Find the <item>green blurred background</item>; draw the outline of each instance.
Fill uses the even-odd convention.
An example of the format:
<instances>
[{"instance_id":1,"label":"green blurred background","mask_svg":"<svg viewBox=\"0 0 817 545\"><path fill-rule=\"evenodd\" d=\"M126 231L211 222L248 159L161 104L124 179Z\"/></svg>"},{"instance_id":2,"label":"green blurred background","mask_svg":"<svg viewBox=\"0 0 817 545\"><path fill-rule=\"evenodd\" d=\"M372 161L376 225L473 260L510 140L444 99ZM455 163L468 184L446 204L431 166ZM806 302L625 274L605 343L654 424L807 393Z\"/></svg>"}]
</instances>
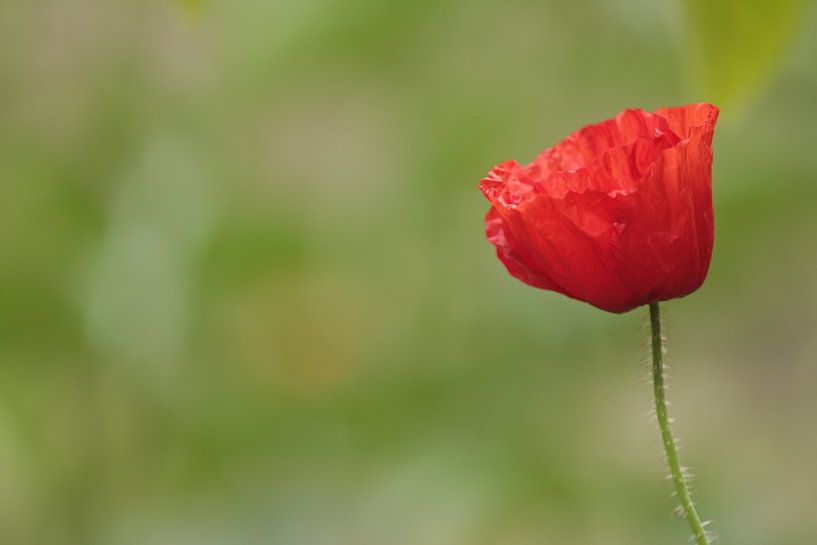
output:
<instances>
[{"instance_id":1,"label":"green blurred background","mask_svg":"<svg viewBox=\"0 0 817 545\"><path fill-rule=\"evenodd\" d=\"M484 240L482 220L488 207L476 184L493 165L509 157L525 161L580 126L621 111L711 100L723 108L715 139L716 247L708 280L698 293L667 305L674 406L686 462L697 470L701 510L729 545L809 545L817 542L817 12L807 1L530 1L236 0L229 2L7 0L0 4L0 539L2 545L630 545L683 544L689 535L684 523L675 519L644 377L644 311L615 316L512 280Z\"/></svg>"}]
</instances>

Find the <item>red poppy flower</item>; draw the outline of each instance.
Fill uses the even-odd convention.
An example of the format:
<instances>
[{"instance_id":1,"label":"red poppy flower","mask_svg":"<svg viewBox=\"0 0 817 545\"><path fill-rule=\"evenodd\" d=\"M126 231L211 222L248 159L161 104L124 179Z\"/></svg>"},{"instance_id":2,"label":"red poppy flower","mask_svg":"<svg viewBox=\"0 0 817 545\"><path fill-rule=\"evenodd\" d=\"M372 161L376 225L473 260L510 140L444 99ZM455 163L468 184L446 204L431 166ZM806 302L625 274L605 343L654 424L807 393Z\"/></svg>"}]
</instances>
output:
<instances>
[{"instance_id":1,"label":"red poppy flower","mask_svg":"<svg viewBox=\"0 0 817 545\"><path fill-rule=\"evenodd\" d=\"M719 109L712 104L697 104L681 107L660 109L653 113L628 109L612 119L580 129L524 167L512 160L497 165L479 185L492 206L486 218L487 236L510 273L527 284L544 289L556 291L608 311L621 313L642 305L684 296L696 290L704 282L713 249L714 227L711 186L712 140Z\"/></svg>"}]
</instances>

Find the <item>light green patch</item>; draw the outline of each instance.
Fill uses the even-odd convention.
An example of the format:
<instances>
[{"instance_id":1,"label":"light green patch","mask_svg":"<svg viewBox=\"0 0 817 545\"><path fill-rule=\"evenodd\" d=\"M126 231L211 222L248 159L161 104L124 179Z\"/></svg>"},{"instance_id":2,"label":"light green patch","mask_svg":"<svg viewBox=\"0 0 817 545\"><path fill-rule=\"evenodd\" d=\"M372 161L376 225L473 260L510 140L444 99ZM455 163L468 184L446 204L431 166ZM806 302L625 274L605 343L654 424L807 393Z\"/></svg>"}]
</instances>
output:
<instances>
[{"instance_id":1,"label":"light green patch","mask_svg":"<svg viewBox=\"0 0 817 545\"><path fill-rule=\"evenodd\" d=\"M181 10L185 15L193 17L201 15L201 14L205 7L206 0L177 0L179 6Z\"/></svg>"},{"instance_id":2,"label":"light green patch","mask_svg":"<svg viewBox=\"0 0 817 545\"><path fill-rule=\"evenodd\" d=\"M722 106L738 108L758 93L774 73L783 58L782 54L797 33L804 9L807 4L806 0L755 0L748 2L737 0L681 0L688 35L692 42L692 56L699 89L705 93L705 98Z\"/></svg>"}]
</instances>

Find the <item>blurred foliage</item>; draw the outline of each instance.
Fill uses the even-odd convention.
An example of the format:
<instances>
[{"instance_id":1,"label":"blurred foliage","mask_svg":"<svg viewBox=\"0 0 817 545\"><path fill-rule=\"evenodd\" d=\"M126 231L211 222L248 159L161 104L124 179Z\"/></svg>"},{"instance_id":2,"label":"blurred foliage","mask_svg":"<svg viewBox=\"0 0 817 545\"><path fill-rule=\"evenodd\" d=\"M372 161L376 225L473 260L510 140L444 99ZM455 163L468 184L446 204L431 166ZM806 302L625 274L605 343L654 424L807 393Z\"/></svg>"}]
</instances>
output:
<instances>
[{"instance_id":1,"label":"blurred foliage","mask_svg":"<svg viewBox=\"0 0 817 545\"><path fill-rule=\"evenodd\" d=\"M807 0L755 0L748 2L737 0L683 0L683 6L700 83L710 100L724 107L739 106L758 92L763 87L776 69L784 53L803 26L804 11L812 4Z\"/></svg>"},{"instance_id":2,"label":"blurred foliage","mask_svg":"<svg viewBox=\"0 0 817 545\"><path fill-rule=\"evenodd\" d=\"M687 462L697 469L702 511L731 543L797 545L817 540L814 417L817 412L817 254L817 161L814 152L817 102L817 16L813 7L782 3L766 15L758 3L711 2L708 9L642 0L384 2L335 0L204 2L194 20L176 3L163 0L0 2L0 544L11 545L273 544L278 545L519 545L683 543L687 529L668 520L673 504L664 482L657 434L648 421L649 389L639 387L643 313L612 316L554 294L528 288L507 275L484 239L482 219L488 207L475 185L491 166L507 158L525 161L572 130L632 106L647 108L720 98L726 101L715 140L716 247L709 278L699 293L666 306L675 383L673 397ZM699 48L711 48L708 89L689 87L690 28ZM747 108L738 117L731 98Z\"/></svg>"}]
</instances>

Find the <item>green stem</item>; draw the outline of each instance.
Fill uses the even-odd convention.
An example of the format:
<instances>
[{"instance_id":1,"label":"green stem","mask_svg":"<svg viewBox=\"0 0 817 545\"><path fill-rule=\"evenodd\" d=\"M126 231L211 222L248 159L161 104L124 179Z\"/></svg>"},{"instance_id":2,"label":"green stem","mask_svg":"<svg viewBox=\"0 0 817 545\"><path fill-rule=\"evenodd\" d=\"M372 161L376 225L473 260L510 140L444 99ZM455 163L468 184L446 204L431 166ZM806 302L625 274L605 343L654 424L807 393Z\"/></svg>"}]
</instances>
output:
<instances>
[{"instance_id":1,"label":"green stem","mask_svg":"<svg viewBox=\"0 0 817 545\"><path fill-rule=\"evenodd\" d=\"M655 399L655 407L663 445L673 481L683 514L687 520L693 533L697 545L709 545L709 541L702 522L693 504L684 474L679 461L676 443L670 427L670 420L668 414L664 376L663 351L663 340L661 330L660 308L658 303L652 303L650 307L653 387Z\"/></svg>"}]
</instances>

